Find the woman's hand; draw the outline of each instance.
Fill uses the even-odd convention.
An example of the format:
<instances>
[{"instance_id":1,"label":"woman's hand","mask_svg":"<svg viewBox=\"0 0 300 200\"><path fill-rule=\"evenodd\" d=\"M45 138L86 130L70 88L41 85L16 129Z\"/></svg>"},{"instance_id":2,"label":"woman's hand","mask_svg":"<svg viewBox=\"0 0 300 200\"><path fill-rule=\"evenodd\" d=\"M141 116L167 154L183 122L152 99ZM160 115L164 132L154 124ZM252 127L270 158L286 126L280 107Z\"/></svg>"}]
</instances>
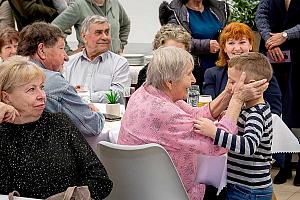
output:
<instances>
[{"instance_id":1,"label":"woman's hand","mask_svg":"<svg viewBox=\"0 0 300 200\"><path fill-rule=\"evenodd\" d=\"M13 107L4 103L0 102L0 123L4 122L8 122L13 123L17 115L18 117L19 115L19 114L17 110Z\"/></svg>"},{"instance_id":2,"label":"woman's hand","mask_svg":"<svg viewBox=\"0 0 300 200\"><path fill-rule=\"evenodd\" d=\"M210 40L210 53L217 53L218 52L220 48L219 43L215 40Z\"/></svg>"},{"instance_id":3,"label":"woman's hand","mask_svg":"<svg viewBox=\"0 0 300 200\"><path fill-rule=\"evenodd\" d=\"M270 37L271 36L266 42L265 46L269 51L269 49L273 49L275 47L279 46L284 43L287 39L288 38L283 37L283 33L282 32L280 33L270 33Z\"/></svg>"},{"instance_id":4,"label":"woman's hand","mask_svg":"<svg viewBox=\"0 0 300 200\"><path fill-rule=\"evenodd\" d=\"M278 47L274 47L276 48L270 49L269 48L268 52L272 59L276 62L280 62L284 61L284 56L280 48Z\"/></svg>"},{"instance_id":5,"label":"woman's hand","mask_svg":"<svg viewBox=\"0 0 300 200\"><path fill-rule=\"evenodd\" d=\"M217 128L213 122L213 121L210 120L206 118L199 118L198 120L194 120L194 131L197 133L210 137L214 139L216 134Z\"/></svg>"},{"instance_id":6,"label":"woman's hand","mask_svg":"<svg viewBox=\"0 0 300 200\"><path fill-rule=\"evenodd\" d=\"M263 79L258 81L256 81L246 84L244 82L246 78L246 73L244 72L242 72L241 76L238 82L235 84L234 89L233 97L231 97L243 102L251 100L258 99L268 87L269 83L268 84L267 79Z\"/></svg>"}]
</instances>

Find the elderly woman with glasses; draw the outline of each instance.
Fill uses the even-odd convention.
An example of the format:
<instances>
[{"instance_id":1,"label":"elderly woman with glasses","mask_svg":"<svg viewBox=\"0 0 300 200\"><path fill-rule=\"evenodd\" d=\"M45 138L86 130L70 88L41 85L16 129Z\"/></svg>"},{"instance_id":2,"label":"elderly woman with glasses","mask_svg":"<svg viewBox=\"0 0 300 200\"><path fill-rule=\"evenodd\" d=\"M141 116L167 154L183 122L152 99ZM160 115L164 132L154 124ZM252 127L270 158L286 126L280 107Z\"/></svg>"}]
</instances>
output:
<instances>
[{"instance_id":1,"label":"elderly woman with glasses","mask_svg":"<svg viewBox=\"0 0 300 200\"><path fill-rule=\"evenodd\" d=\"M242 84L246 76L244 75L234 89L234 93L232 95L232 85L228 84L225 91L218 97L208 105L200 108L195 108L191 106L184 101L187 97L187 91L191 84L195 82L195 78L192 73L194 64L192 56L186 50L171 46L158 48L155 52L147 70L147 78L146 83L139 88L131 97L128 103L126 111L122 121L118 141L118 143L132 145L151 143L157 143L163 146L169 153L179 173L190 198L191 199L203 199L205 191L205 185L200 183L195 182L197 171L197 154L219 155L226 151L213 145L213 140L196 133L193 127L196 118L203 117L215 120L228 105L228 110L223 118L218 122L218 126L222 126L229 130L235 130L238 117L242 103L246 99L257 98L257 94L261 93L267 87L266 80L263 80L246 85Z\"/></svg>"}]
</instances>

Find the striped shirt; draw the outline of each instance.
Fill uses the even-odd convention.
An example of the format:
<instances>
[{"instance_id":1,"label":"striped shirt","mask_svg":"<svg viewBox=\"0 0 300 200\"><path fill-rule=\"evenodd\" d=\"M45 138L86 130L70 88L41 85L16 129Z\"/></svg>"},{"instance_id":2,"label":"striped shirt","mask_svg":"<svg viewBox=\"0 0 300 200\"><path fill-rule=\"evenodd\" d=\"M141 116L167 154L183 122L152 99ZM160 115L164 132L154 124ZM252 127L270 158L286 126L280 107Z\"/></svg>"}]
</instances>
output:
<instances>
[{"instance_id":1,"label":"striped shirt","mask_svg":"<svg viewBox=\"0 0 300 200\"><path fill-rule=\"evenodd\" d=\"M259 104L252 107L242 110L238 120L238 134L236 135L227 132L218 128L215 139L214 144L229 149L227 168L228 173L227 175L228 183L241 185L253 189L266 188L272 184L270 173L270 163L272 159L271 154L272 134L273 130L272 125L272 117L269 105L265 104Z\"/></svg>"}]
</instances>

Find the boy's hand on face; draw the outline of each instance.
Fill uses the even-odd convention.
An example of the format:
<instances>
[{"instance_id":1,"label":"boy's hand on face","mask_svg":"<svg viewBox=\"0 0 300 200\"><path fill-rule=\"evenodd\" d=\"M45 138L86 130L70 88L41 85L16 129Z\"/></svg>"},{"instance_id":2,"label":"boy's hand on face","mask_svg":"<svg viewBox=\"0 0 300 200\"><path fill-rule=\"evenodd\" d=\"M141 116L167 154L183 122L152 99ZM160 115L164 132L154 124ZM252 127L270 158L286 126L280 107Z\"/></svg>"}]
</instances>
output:
<instances>
[{"instance_id":1,"label":"boy's hand on face","mask_svg":"<svg viewBox=\"0 0 300 200\"><path fill-rule=\"evenodd\" d=\"M214 139L216 134L217 128L214 123L214 122L206 118L200 118L196 120L194 120L194 131L197 133L210 137Z\"/></svg>"}]
</instances>

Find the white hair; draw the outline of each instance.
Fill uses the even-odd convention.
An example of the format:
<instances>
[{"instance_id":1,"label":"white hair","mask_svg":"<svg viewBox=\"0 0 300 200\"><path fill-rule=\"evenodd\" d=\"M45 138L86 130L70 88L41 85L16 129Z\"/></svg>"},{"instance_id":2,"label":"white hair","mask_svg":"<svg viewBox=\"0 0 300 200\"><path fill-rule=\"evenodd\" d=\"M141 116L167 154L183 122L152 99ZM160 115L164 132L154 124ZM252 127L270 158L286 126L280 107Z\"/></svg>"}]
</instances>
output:
<instances>
[{"instance_id":1,"label":"white hair","mask_svg":"<svg viewBox=\"0 0 300 200\"><path fill-rule=\"evenodd\" d=\"M94 24L99 24L108 23L109 25L108 19L105 17L98 15L91 15L93 16L89 16L85 18L81 25L82 25L81 29L81 33L88 33L91 25Z\"/></svg>"},{"instance_id":2,"label":"white hair","mask_svg":"<svg viewBox=\"0 0 300 200\"><path fill-rule=\"evenodd\" d=\"M186 73L189 61L194 66L193 56L185 50L172 46L167 47L161 47L154 51L153 57L148 67L147 71L147 75L146 84L151 85L159 89L163 89L166 82L171 81L177 82L181 80L184 74Z\"/></svg>"}]
</instances>

